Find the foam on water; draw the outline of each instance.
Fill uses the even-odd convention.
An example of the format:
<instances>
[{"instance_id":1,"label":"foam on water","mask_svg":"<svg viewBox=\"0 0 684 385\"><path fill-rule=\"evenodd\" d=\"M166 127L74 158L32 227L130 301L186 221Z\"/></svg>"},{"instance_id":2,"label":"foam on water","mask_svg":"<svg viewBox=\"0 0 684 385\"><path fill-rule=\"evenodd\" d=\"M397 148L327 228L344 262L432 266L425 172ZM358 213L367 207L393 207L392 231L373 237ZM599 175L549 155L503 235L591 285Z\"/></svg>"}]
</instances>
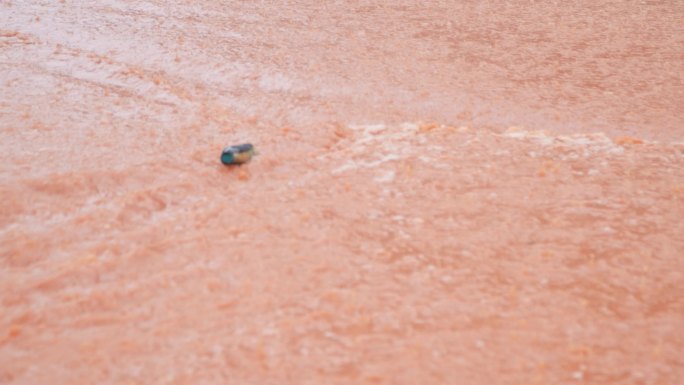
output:
<instances>
[{"instance_id":1,"label":"foam on water","mask_svg":"<svg viewBox=\"0 0 684 385\"><path fill-rule=\"evenodd\" d=\"M408 6L394 2L378 5L349 2L244 2L74 1L65 2L0 1L0 384L146 383L333 384L547 383L670 384L684 378L681 364L684 278L684 152L682 147L681 24L682 2L563 2L457 1ZM225 145L254 142L258 153L248 165L226 168L217 159ZM504 131L513 123L530 129Z\"/></svg>"}]
</instances>

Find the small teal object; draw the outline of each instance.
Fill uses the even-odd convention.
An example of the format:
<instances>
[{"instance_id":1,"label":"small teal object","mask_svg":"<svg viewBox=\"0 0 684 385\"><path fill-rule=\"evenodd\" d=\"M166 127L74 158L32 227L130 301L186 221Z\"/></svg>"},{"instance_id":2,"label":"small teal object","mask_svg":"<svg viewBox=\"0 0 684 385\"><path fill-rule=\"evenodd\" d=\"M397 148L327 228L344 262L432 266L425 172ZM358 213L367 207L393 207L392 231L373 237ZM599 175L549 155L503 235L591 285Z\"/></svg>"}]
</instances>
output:
<instances>
[{"instance_id":1,"label":"small teal object","mask_svg":"<svg viewBox=\"0 0 684 385\"><path fill-rule=\"evenodd\" d=\"M254 154L254 146L248 142L244 144L236 145L227 147L222 151L221 158L221 162L226 165L242 164L247 162L251 159Z\"/></svg>"}]
</instances>

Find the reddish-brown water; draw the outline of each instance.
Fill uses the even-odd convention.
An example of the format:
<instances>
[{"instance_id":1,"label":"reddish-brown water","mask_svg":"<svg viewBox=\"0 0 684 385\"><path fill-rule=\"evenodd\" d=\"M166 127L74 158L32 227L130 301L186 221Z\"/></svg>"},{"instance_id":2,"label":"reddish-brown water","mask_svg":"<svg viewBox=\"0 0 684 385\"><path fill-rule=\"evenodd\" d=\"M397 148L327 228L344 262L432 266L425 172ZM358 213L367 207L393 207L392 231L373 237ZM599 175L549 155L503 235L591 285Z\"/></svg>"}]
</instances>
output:
<instances>
[{"instance_id":1,"label":"reddish-brown water","mask_svg":"<svg viewBox=\"0 0 684 385\"><path fill-rule=\"evenodd\" d=\"M0 11L0 384L577 384L681 384L684 376L684 4L679 1L640 2L468 1L425 4L397 1L382 6L367 2L74 1L50 2L3 0ZM249 141L260 151L252 162L236 169L222 166L217 159L223 146Z\"/></svg>"}]
</instances>

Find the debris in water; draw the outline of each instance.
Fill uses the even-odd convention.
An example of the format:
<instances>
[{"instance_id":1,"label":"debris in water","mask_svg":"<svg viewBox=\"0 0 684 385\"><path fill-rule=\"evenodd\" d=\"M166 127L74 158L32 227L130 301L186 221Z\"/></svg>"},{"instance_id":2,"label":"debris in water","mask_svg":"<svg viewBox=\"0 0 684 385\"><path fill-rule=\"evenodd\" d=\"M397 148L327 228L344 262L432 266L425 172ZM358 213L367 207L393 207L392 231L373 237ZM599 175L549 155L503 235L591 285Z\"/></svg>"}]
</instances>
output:
<instances>
[{"instance_id":1,"label":"debris in water","mask_svg":"<svg viewBox=\"0 0 684 385\"><path fill-rule=\"evenodd\" d=\"M624 137L619 137L614 140L615 143L622 146L629 145L633 145L644 144L644 140L638 138L627 136L622 136Z\"/></svg>"},{"instance_id":2,"label":"debris in water","mask_svg":"<svg viewBox=\"0 0 684 385\"><path fill-rule=\"evenodd\" d=\"M241 164L248 162L254 154L254 148L252 144L247 143L238 145L226 147L223 151L221 155L221 162L226 165Z\"/></svg>"},{"instance_id":3,"label":"debris in water","mask_svg":"<svg viewBox=\"0 0 684 385\"><path fill-rule=\"evenodd\" d=\"M240 171L238 174L238 179L242 181L245 181L249 179L250 177L250 176L249 172L248 172L243 169L244 170L240 170Z\"/></svg>"},{"instance_id":4,"label":"debris in water","mask_svg":"<svg viewBox=\"0 0 684 385\"><path fill-rule=\"evenodd\" d=\"M440 125L436 123L427 123L425 124L421 124L418 129L418 132L421 133L425 133L433 130L436 128L440 127Z\"/></svg>"}]
</instances>

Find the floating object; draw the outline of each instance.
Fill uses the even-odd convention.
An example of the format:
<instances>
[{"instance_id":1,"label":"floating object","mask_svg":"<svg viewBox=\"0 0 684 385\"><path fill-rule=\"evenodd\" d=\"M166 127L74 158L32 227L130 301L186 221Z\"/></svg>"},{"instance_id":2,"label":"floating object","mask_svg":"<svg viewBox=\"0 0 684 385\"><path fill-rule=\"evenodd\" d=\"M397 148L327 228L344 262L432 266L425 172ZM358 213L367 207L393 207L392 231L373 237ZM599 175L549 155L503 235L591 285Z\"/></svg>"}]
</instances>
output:
<instances>
[{"instance_id":1,"label":"floating object","mask_svg":"<svg viewBox=\"0 0 684 385\"><path fill-rule=\"evenodd\" d=\"M221 158L221 162L226 165L241 164L248 162L254 154L254 146L248 142L244 144L236 145L227 147L222 151Z\"/></svg>"}]
</instances>

